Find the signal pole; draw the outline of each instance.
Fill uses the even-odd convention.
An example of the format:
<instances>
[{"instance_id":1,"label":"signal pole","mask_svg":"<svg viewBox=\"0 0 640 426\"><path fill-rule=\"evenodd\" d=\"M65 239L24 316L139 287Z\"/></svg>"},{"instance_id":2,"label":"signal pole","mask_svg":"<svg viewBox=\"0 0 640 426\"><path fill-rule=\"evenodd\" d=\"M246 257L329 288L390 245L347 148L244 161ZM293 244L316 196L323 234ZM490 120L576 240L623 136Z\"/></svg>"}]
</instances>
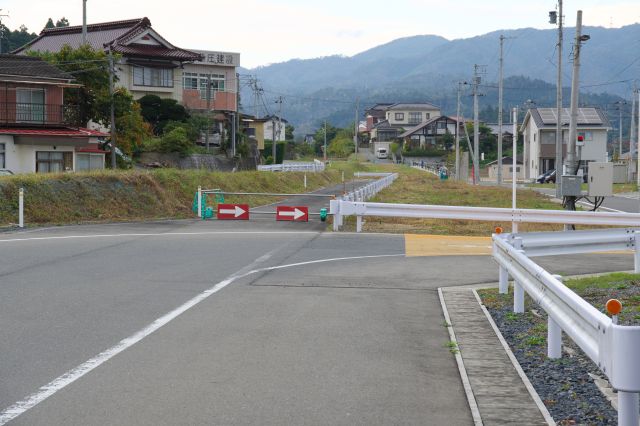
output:
<instances>
[{"instance_id":1,"label":"signal pole","mask_svg":"<svg viewBox=\"0 0 640 426\"><path fill-rule=\"evenodd\" d=\"M498 186L502 184L502 161L503 125L503 43L505 39L504 35L500 35L500 49L499 72L499 78L498 123L499 130L498 131L498 142L497 153L498 159L497 182Z\"/></svg>"},{"instance_id":2,"label":"signal pole","mask_svg":"<svg viewBox=\"0 0 640 426\"><path fill-rule=\"evenodd\" d=\"M474 66L473 88L474 106L474 144L473 163L474 169L473 184L479 184L480 180L479 159L479 106L478 101L479 91L478 87L481 81L480 73L483 66L476 64Z\"/></svg>"},{"instance_id":3,"label":"signal pole","mask_svg":"<svg viewBox=\"0 0 640 426\"><path fill-rule=\"evenodd\" d=\"M557 19L558 27L558 39L557 46L558 54L556 98L557 119L556 120L556 147L555 158L556 180L556 197L559 198L561 197L560 181L562 180L557 177L562 175L563 151L562 122L562 100L563 96L562 79L562 64L563 42L563 0L558 0L558 15ZM551 21L553 21L553 17L551 17Z\"/></svg>"}]
</instances>

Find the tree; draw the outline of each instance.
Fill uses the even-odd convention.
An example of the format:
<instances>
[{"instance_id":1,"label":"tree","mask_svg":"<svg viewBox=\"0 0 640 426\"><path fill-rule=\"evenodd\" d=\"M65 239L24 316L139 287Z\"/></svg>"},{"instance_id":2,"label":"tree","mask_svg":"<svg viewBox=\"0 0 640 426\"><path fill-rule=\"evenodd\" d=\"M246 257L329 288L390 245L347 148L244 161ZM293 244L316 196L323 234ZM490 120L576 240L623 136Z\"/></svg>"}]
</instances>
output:
<instances>
[{"instance_id":1,"label":"tree","mask_svg":"<svg viewBox=\"0 0 640 426\"><path fill-rule=\"evenodd\" d=\"M183 128L175 128L169 132L164 135L161 139L161 143L160 145L163 152L177 152L181 154L187 154L193 146L192 142L188 138L186 130Z\"/></svg>"},{"instance_id":2,"label":"tree","mask_svg":"<svg viewBox=\"0 0 640 426\"><path fill-rule=\"evenodd\" d=\"M329 155L331 156L344 158L349 156L353 152L355 147L352 139L341 136L332 140L327 149Z\"/></svg>"},{"instance_id":3,"label":"tree","mask_svg":"<svg viewBox=\"0 0 640 426\"><path fill-rule=\"evenodd\" d=\"M287 124L285 127L285 138L287 141L294 140L294 131L295 129L293 125Z\"/></svg>"},{"instance_id":4,"label":"tree","mask_svg":"<svg viewBox=\"0 0 640 426\"><path fill-rule=\"evenodd\" d=\"M154 134L160 135L164 132L164 128L169 121L186 122L190 116L186 109L174 99L163 99L156 95L146 95L139 99L142 115L147 122L152 126Z\"/></svg>"},{"instance_id":5,"label":"tree","mask_svg":"<svg viewBox=\"0 0 640 426\"><path fill-rule=\"evenodd\" d=\"M10 52L24 45L38 36L34 33L29 33L27 27L23 25L19 26L19 30L15 30L11 31L9 28L2 24L0 24L0 31L3 35L2 39L0 39L0 43L2 48L1 51L4 53Z\"/></svg>"},{"instance_id":6,"label":"tree","mask_svg":"<svg viewBox=\"0 0 640 426\"><path fill-rule=\"evenodd\" d=\"M45 28L49 29L50 28L54 28L55 26L53 20L50 18L49 18L45 25Z\"/></svg>"},{"instance_id":7,"label":"tree","mask_svg":"<svg viewBox=\"0 0 640 426\"><path fill-rule=\"evenodd\" d=\"M57 21L56 20L55 27L67 27L70 25L68 20L66 17L62 17L62 18Z\"/></svg>"}]
</instances>

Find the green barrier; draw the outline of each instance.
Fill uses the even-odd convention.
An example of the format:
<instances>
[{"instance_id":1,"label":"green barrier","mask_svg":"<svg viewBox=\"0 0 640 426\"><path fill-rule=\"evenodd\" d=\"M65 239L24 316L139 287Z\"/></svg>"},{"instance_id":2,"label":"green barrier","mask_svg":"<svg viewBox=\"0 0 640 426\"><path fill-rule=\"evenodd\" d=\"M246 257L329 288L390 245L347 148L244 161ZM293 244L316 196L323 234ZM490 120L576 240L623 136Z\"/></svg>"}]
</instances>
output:
<instances>
[{"instance_id":1,"label":"green barrier","mask_svg":"<svg viewBox=\"0 0 640 426\"><path fill-rule=\"evenodd\" d=\"M326 208L321 208L320 211L320 219L322 222L326 221L328 212Z\"/></svg>"}]
</instances>

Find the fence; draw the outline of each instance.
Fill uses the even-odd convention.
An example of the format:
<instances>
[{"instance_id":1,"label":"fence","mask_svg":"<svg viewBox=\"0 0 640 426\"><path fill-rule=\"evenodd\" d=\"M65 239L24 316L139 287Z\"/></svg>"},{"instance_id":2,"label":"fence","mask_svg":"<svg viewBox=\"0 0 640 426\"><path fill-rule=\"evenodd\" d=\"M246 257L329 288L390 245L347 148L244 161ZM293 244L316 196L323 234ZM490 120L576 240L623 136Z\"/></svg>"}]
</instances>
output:
<instances>
[{"instance_id":1,"label":"fence","mask_svg":"<svg viewBox=\"0 0 640 426\"><path fill-rule=\"evenodd\" d=\"M285 172L321 172L325 170L325 165L322 161L315 160L312 162L306 162L288 163L268 165L258 165L257 168L258 171Z\"/></svg>"},{"instance_id":2,"label":"fence","mask_svg":"<svg viewBox=\"0 0 640 426\"><path fill-rule=\"evenodd\" d=\"M640 352L640 326L618 326L616 318L609 318L564 285L557 276L551 274L531 260L530 256L593 252L605 249L633 249L635 253L635 272L640 272L639 229L613 229L609 230L493 235L493 256L499 264L499 289L502 294L508 293L508 275L514 279L514 312L523 314L525 291L548 315L548 358L561 358L562 332L566 333L600 369L608 378L614 388L618 390L618 425L637 426L639 421L640 366L637 362Z\"/></svg>"},{"instance_id":3,"label":"fence","mask_svg":"<svg viewBox=\"0 0 640 426\"><path fill-rule=\"evenodd\" d=\"M624 226L640 226L640 214L634 213L549 210L454 206L401 204L361 202L362 198L348 197L333 204L330 212L341 226L343 216L356 216L359 223L366 216L464 220L470 220L521 223L519 222L593 225ZM357 225L357 232L361 231L361 227Z\"/></svg>"}]
</instances>

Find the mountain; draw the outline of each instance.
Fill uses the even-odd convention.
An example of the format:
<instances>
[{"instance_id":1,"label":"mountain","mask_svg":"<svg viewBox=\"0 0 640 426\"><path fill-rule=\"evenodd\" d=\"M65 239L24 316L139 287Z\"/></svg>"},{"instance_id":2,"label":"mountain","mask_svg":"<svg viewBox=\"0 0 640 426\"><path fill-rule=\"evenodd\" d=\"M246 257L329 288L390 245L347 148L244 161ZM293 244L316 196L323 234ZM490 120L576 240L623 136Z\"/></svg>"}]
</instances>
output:
<instances>
[{"instance_id":1,"label":"mountain","mask_svg":"<svg viewBox=\"0 0 640 426\"><path fill-rule=\"evenodd\" d=\"M504 76L520 78L505 84L505 106L522 104L530 98L539 106L551 106L555 105L556 51L557 33L555 29L543 30L525 29L497 31L466 39L449 40L435 35L421 35L395 40L352 56L332 56L303 60L299 59L240 71L256 76L263 91L263 97L257 104L264 103L271 112L275 111L274 97L284 95L283 115L295 125L297 135L311 131L326 119L339 127L354 121L355 98L360 99L360 111L377 102L397 102L428 101L438 104L445 113L455 113L457 81L471 79L475 64L485 65L486 73L482 77L486 95L481 102L485 107L497 105L496 83L498 75L499 43L500 34L508 37L504 45ZM622 98L631 99L630 79L640 77L640 23L616 29L597 27L584 27L582 33L590 35L590 40L583 44L581 60L581 89L584 93L580 103L594 102L603 107ZM570 87L571 73L570 54L575 33L573 28L566 28L564 33L563 86ZM246 86L240 95L246 112L253 112L253 92ZM465 115L470 116L470 98L464 96ZM569 96L565 89L565 104L569 104ZM600 95L595 92L607 91Z\"/></svg>"}]
</instances>

